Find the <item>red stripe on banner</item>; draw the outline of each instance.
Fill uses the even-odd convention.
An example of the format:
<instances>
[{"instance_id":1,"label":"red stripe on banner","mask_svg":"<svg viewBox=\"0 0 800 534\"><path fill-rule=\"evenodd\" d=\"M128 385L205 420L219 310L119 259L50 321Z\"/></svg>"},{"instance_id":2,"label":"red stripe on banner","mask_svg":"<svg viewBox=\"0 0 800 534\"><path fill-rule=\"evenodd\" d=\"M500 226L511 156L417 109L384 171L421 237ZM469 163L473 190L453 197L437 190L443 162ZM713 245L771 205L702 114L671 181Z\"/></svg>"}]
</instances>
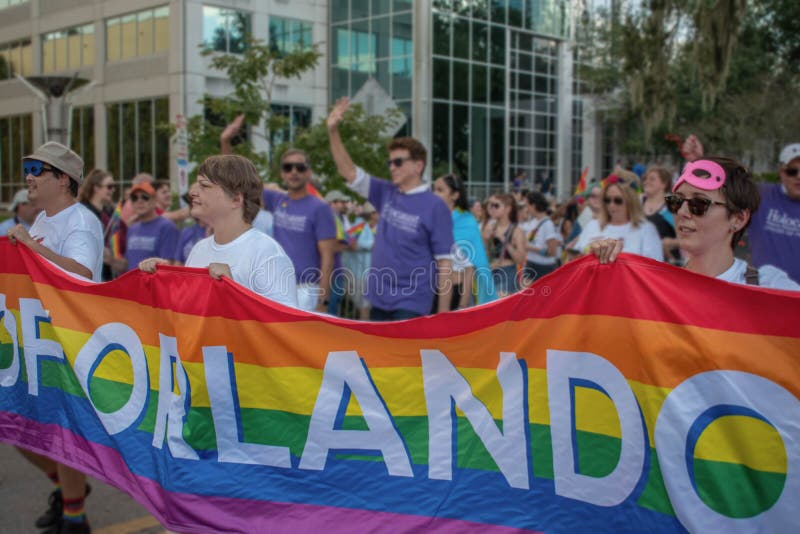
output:
<instances>
[{"instance_id":1,"label":"red stripe on banner","mask_svg":"<svg viewBox=\"0 0 800 534\"><path fill-rule=\"evenodd\" d=\"M781 291L728 283L638 256L622 254L613 265L600 265L592 255L572 262L539 280L525 291L486 305L461 311L424 317L398 323L387 329L385 324L353 321L309 313L282 306L245 290L230 280L210 281L205 270L180 267L160 267L157 274L151 275L135 270L112 282L101 284L80 281L64 274L25 247L15 247L3 238L0 242L0 252L5 272L29 274L33 280L63 290L131 300L140 304L203 317L210 308L214 315L231 319L270 322L321 321L364 333L388 338L435 339L462 335L501 323L533 318L550 318L562 315L600 315L649 320L746 333L792 337L800 337L797 320L800 315L800 293ZM230 290L240 293L238 298L231 299Z\"/></svg>"}]
</instances>

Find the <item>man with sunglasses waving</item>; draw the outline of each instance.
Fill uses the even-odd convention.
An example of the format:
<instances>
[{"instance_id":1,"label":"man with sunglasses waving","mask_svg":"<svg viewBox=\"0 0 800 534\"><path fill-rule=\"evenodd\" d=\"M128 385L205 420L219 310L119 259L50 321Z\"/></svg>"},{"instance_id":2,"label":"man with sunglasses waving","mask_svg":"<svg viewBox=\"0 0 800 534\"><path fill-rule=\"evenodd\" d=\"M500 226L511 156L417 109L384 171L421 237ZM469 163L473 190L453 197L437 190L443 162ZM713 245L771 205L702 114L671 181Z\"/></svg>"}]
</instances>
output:
<instances>
[{"instance_id":1,"label":"man with sunglasses waving","mask_svg":"<svg viewBox=\"0 0 800 534\"><path fill-rule=\"evenodd\" d=\"M343 97L334 106L327 120L331 150L339 173L345 178L352 189L368 199L380 214L371 267L378 276L368 276L365 296L371 304L370 319L376 321L405 319L430 313L436 288L438 293L435 309L440 312L449 310L451 302L451 252L453 245L453 230L451 214L443 200L431 192L429 186L423 182L422 176L426 165L427 151L419 141L409 137L393 139L389 145L388 169L391 176L391 182L372 177L353 163L342 141L338 128L349 106L349 101Z\"/></svg>"},{"instance_id":2,"label":"man with sunglasses waving","mask_svg":"<svg viewBox=\"0 0 800 534\"><path fill-rule=\"evenodd\" d=\"M791 280L784 271L770 265L764 265L757 269L734 257L734 249L759 207L760 198L757 185L748 170L734 160L720 157L706 157L687 164L672 190L665 198L668 209L674 214L679 245L688 257L686 268L691 271L734 283L756 285L775 289L800 290L800 285ZM607 239L590 244L590 252L598 257L601 263L613 262L623 247L618 240Z\"/></svg>"},{"instance_id":3,"label":"man with sunglasses waving","mask_svg":"<svg viewBox=\"0 0 800 534\"><path fill-rule=\"evenodd\" d=\"M103 262L103 229L97 217L76 200L78 190L84 179L82 158L67 147L55 142L48 142L23 159L23 164L30 201L43 210L37 217L28 232L22 224L9 229L8 235L12 243L21 243L73 276L100 282ZM89 533L90 529L84 513L84 502L86 491L86 478L84 474L44 457L25 452L25 456L35 465L46 473L56 486L49 499L50 509L35 522L38 528L47 528L49 533Z\"/></svg>"}]
</instances>

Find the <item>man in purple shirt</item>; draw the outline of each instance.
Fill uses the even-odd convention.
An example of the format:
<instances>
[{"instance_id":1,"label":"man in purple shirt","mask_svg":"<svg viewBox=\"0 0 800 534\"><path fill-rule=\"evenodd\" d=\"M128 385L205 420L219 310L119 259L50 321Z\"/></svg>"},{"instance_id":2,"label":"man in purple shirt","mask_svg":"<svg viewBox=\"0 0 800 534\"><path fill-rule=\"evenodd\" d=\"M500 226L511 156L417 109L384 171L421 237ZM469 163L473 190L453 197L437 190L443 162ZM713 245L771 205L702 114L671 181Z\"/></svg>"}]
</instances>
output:
<instances>
[{"instance_id":1,"label":"man in purple shirt","mask_svg":"<svg viewBox=\"0 0 800 534\"><path fill-rule=\"evenodd\" d=\"M127 233L127 246L125 255L129 270L136 268L142 260L153 257L160 257L171 261L175 259L175 254L179 233L174 223L156 213L156 201L154 188L147 182L136 184L130 191L129 196L137 222L130 226Z\"/></svg>"},{"instance_id":2,"label":"man in purple shirt","mask_svg":"<svg viewBox=\"0 0 800 534\"><path fill-rule=\"evenodd\" d=\"M422 178L428 153L420 142L412 138L396 138L390 144L388 165L391 176L391 182L370 176L353 163L341 139L338 129L350 102L343 97L336 103L327 120L332 154L340 174L345 178L352 189L368 199L377 209L380 215L365 296L372 305L369 318L374 321L399 320L429 314L434 300L434 295L438 292L435 308L438 312L447 311L450 304L452 287L450 282L453 235L452 217L445 203L428 189Z\"/></svg>"},{"instance_id":3,"label":"man in purple shirt","mask_svg":"<svg viewBox=\"0 0 800 534\"><path fill-rule=\"evenodd\" d=\"M785 146L779 156L780 165L779 170L781 184L770 184L764 183L760 185L761 201L760 208L753 216L748 232L753 264L758 267L765 265L772 265L784 270L794 282L800 282L800 143Z\"/></svg>"}]
</instances>

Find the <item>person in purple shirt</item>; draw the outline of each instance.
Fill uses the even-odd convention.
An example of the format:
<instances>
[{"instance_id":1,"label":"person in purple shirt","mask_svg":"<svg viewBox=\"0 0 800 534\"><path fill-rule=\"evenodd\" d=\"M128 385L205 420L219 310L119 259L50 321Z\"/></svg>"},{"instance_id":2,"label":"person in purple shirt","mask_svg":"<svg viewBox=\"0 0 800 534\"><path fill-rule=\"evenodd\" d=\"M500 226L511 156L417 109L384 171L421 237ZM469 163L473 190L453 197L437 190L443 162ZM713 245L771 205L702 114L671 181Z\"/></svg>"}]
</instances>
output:
<instances>
[{"instance_id":1,"label":"person in purple shirt","mask_svg":"<svg viewBox=\"0 0 800 534\"><path fill-rule=\"evenodd\" d=\"M428 152L418 140L409 137L394 139L388 146L390 157L387 163L391 176L391 182L370 176L353 163L342 141L338 128L349 106L348 98L341 98L334 106L327 120L332 154L339 173L345 178L352 189L368 199L381 214L373 251L371 270L367 277L366 298L371 304L370 319L374 321L397 320L429 314L437 292L435 311L440 312L449 310L452 288L450 281L452 270L453 225L450 212L443 200L434 194L422 179Z\"/></svg>"},{"instance_id":2,"label":"person in purple shirt","mask_svg":"<svg viewBox=\"0 0 800 534\"><path fill-rule=\"evenodd\" d=\"M155 189L148 183L144 182L134 186L131 190L129 195L137 221L128 229L127 238L127 246L125 255L129 270L136 268L142 260L152 257L160 257L171 261L175 259L175 254L179 233L175 224L156 213L156 207Z\"/></svg>"},{"instance_id":3,"label":"person in purple shirt","mask_svg":"<svg viewBox=\"0 0 800 534\"><path fill-rule=\"evenodd\" d=\"M748 233L752 256L751 260L755 266L772 265L786 272L793 281L800 282L800 143L786 146L780 153L780 166L779 170L780 184L760 183L761 208L754 216Z\"/></svg>"},{"instance_id":4,"label":"person in purple shirt","mask_svg":"<svg viewBox=\"0 0 800 534\"><path fill-rule=\"evenodd\" d=\"M174 264L180 266L184 265L193 246L199 241L210 235L211 230L205 223L194 217L195 224L182 229L178 241L175 253L175 259ZM187 194L190 200L187 204L191 205L191 196L196 195L200 185L196 182L191 185Z\"/></svg>"}]
</instances>

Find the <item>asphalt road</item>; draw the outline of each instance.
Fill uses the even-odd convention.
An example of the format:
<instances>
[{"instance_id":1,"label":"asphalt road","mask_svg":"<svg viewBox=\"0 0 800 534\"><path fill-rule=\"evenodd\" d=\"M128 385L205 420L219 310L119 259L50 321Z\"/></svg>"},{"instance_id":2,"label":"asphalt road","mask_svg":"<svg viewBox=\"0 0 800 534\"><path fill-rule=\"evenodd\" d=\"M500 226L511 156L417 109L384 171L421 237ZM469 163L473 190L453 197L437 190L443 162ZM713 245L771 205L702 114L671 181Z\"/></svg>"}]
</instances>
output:
<instances>
[{"instance_id":1,"label":"asphalt road","mask_svg":"<svg viewBox=\"0 0 800 534\"><path fill-rule=\"evenodd\" d=\"M34 527L35 520L47 508L47 499L52 487L50 482L40 471L30 464L11 446L0 444L0 531L4 534L34 534L40 531ZM110 486L90 478L92 491L86 503L86 511L94 534L161 534L165 532L156 519L151 516L143 507L126 494Z\"/></svg>"}]
</instances>

